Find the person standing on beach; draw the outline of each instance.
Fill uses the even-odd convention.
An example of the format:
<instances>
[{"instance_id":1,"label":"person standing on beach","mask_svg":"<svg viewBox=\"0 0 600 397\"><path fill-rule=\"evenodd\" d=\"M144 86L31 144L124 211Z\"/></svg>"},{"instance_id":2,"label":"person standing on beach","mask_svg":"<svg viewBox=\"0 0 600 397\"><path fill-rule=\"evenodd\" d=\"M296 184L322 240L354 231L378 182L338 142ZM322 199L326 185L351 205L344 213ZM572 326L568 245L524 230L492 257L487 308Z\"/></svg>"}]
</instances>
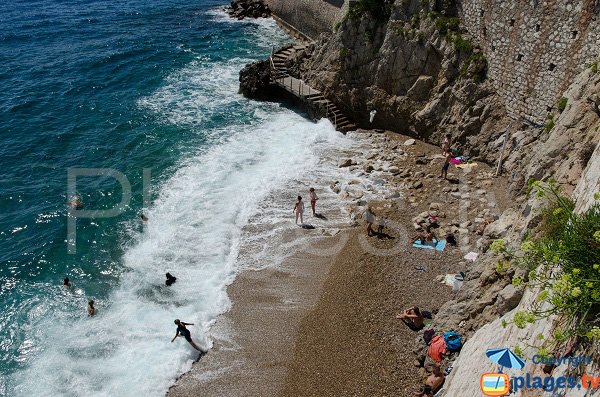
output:
<instances>
[{"instance_id":1,"label":"person standing on beach","mask_svg":"<svg viewBox=\"0 0 600 397\"><path fill-rule=\"evenodd\" d=\"M375 218L376 216L371 207L367 207L367 209L365 212L365 220L367 224L367 229L366 227L367 234L370 238L374 233L372 229L374 221L375 223Z\"/></svg>"},{"instance_id":2,"label":"person standing on beach","mask_svg":"<svg viewBox=\"0 0 600 397\"><path fill-rule=\"evenodd\" d=\"M450 152L451 143L450 140L451 137L450 134L446 134L443 141L442 146L442 153L445 155Z\"/></svg>"},{"instance_id":3,"label":"person standing on beach","mask_svg":"<svg viewBox=\"0 0 600 397\"><path fill-rule=\"evenodd\" d=\"M315 208L316 202L318 199L317 195L316 194L315 189L311 187L309 190L310 203L311 205L313 216L317 215L316 214Z\"/></svg>"},{"instance_id":4,"label":"person standing on beach","mask_svg":"<svg viewBox=\"0 0 600 397\"><path fill-rule=\"evenodd\" d=\"M441 171L440 179L441 178L447 179L447 175L450 163L450 160L452 156L450 152L446 152L448 153L445 153L445 161Z\"/></svg>"},{"instance_id":5,"label":"person standing on beach","mask_svg":"<svg viewBox=\"0 0 600 397\"><path fill-rule=\"evenodd\" d=\"M172 342L180 335L185 337L185 338L193 348L203 353L206 353L206 351L197 346L193 340L192 340L190 332L186 327L186 325L195 325L192 323L187 323L183 322L178 319L174 320L174 322L177 326L176 336L170 341Z\"/></svg>"},{"instance_id":6,"label":"person standing on beach","mask_svg":"<svg viewBox=\"0 0 600 397\"><path fill-rule=\"evenodd\" d=\"M303 216L304 208L304 203L301 196L298 196L298 200L295 205L293 211L295 212L296 216L296 224L298 224L298 219L299 217L302 225L303 223Z\"/></svg>"}]
</instances>

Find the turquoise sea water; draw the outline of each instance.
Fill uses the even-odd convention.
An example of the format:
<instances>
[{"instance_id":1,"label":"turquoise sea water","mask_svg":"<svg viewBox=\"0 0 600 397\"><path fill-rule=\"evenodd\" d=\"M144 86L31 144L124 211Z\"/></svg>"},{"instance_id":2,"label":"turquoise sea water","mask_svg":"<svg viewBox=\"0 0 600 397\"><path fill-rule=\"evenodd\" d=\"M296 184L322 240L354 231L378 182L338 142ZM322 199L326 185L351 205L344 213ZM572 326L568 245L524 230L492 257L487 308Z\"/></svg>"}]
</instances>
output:
<instances>
[{"instance_id":1,"label":"turquoise sea water","mask_svg":"<svg viewBox=\"0 0 600 397\"><path fill-rule=\"evenodd\" d=\"M313 124L277 104L251 102L237 94L239 69L246 63L266 56L273 46L290 41L271 20L239 22L230 20L219 10L227 1L205 0L132 0L125 2L102 0L30 0L0 3L0 160L0 392L1 396L38 395L99 396L162 395L173 381L196 357L184 341L168 342L175 332L174 317L195 323L192 333L199 344L210 348L209 325L230 305L224 290L235 274L241 230L265 196L299 172L298 161L318 161L305 142L337 139L328 123ZM111 168L124 173L132 184L133 199L118 217L77 220L76 254L67 253L67 170L72 167ZM77 188L87 209L110 208L121 200L121 187L112 178L79 178ZM142 169L150 169L152 198L150 208L142 208ZM91 319L85 315L86 300L94 298L100 314ZM178 276L177 288L162 287L166 270ZM65 275L71 278L74 287L67 291L60 286ZM137 217L143 209L151 219L145 228Z\"/></svg>"}]
</instances>

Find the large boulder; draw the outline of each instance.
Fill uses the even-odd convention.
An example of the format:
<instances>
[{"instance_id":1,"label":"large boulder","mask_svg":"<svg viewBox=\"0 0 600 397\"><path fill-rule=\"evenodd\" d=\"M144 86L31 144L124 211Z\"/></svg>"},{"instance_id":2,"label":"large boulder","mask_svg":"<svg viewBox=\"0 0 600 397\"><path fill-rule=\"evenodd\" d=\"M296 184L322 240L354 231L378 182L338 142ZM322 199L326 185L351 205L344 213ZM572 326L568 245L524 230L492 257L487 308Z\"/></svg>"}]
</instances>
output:
<instances>
[{"instance_id":1,"label":"large boulder","mask_svg":"<svg viewBox=\"0 0 600 397\"><path fill-rule=\"evenodd\" d=\"M229 15L234 18L240 19L249 18L266 18L270 16L271 12L268 6L261 0L232 0L230 6L226 10Z\"/></svg>"},{"instance_id":2,"label":"large boulder","mask_svg":"<svg viewBox=\"0 0 600 397\"><path fill-rule=\"evenodd\" d=\"M270 67L270 62L267 60L263 60L246 65L240 72L240 78L239 76L240 85L239 92L248 98L265 100L266 99L273 99L276 94L276 88L271 84Z\"/></svg>"},{"instance_id":3,"label":"large boulder","mask_svg":"<svg viewBox=\"0 0 600 397\"><path fill-rule=\"evenodd\" d=\"M516 307L519 303L523 295L523 288L517 288L512 284L508 284L502 289L498 295L495 303L498 314L503 315Z\"/></svg>"}]
</instances>

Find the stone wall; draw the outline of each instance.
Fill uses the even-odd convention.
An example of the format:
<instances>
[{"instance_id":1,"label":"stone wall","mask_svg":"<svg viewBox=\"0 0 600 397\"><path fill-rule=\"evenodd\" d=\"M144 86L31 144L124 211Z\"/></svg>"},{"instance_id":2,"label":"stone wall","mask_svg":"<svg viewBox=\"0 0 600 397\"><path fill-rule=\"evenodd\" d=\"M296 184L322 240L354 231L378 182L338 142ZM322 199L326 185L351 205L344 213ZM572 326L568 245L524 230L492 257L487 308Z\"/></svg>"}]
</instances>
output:
<instances>
[{"instance_id":1,"label":"stone wall","mask_svg":"<svg viewBox=\"0 0 600 397\"><path fill-rule=\"evenodd\" d=\"M488 60L489 68L488 76L493 82L509 113L523 116L538 123L543 123L548 111L557 106L557 101L573 80L576 75L598 58L600 51L600 0L462 0L459 4L459 15L463 25L476 43L482 47Z\"/></svg>"},{"instance_id":2,"label":"stone wall","mask_svg":"<svg viewBox=\"0 0 600 397\"><path fill-rule=\"evenodd\" d=\"M335 24L343 18L347 12L348 8L349 0L265 0L274 14L306 35L314 39L321 33L331 31Z\"/></svg>"}]
</instances>

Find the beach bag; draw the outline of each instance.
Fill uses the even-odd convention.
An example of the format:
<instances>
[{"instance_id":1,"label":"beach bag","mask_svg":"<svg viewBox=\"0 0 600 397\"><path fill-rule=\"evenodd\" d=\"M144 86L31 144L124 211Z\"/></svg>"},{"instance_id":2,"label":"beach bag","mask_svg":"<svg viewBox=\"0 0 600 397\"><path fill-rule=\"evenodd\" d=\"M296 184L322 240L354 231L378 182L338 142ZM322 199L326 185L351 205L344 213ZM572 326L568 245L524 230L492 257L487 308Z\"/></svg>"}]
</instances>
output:
<instances>
[{"instance_id":1,"label":"beach bag","mask_svg":"<svg viewBox=\"0 0 600 397\"><path fill-rule=\"evenodd\" d=\"M429 345L431 342L435 334L435 332L433 329L429 329L429 330L424 331L423 336L424 341L426 345Z\"/></svg>"},{"instance_id":2,"label":"beach bag","mask_svg":"<svg viewBox=\"0 0 600 397\"><path fill-rule=\"evenodd\" d=\"M455 332L448 332L444 333L444 339L446 343L446 346L449 351L455 352L459 351L462 347L462 339L461 335Z\"/></svg>"},{"instance_id":3,"label":"beach bag","mask_svg":"<svg viewBox=\"0 0 600 397\"><path fill-rule=\"evenodd\" d=\"M438 335L433 338L429 346L427 355L439 364L441 362L446 351L446 343L443 336Z\"/></svg>"}]
</instances>

